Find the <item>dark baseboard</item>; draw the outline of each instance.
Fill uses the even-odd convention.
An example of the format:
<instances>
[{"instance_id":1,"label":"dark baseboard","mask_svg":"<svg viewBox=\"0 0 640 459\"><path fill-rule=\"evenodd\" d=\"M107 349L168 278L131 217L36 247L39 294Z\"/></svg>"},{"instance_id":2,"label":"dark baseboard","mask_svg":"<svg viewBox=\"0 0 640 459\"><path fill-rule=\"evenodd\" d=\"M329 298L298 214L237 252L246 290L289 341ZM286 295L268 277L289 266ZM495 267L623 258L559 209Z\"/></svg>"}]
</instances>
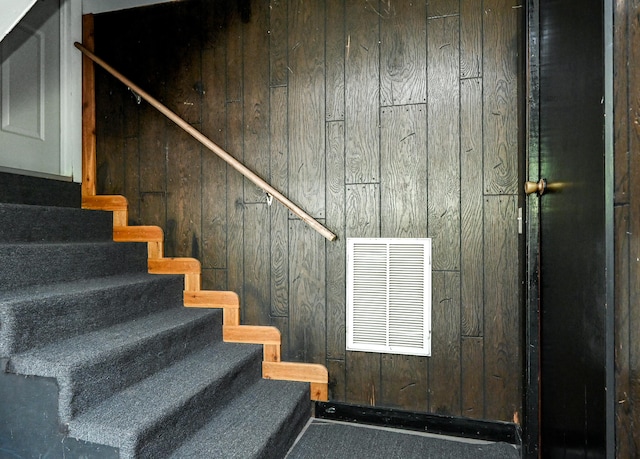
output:
<instances>
[{"instance_id":1,"label":"dark baseboard","mask_svg":"<svg viewBox=\"0 0 640 459\"><path fill-rule=\"evenodd\" d=\"M315 409L316 418L404 429L444 435L507 443L521 446L521 436L520 427L513 423L494 421L479 420L467 418L406 411L384 408L362 406L329 402L316 402Z\"/></svg>"},{"instance_id":2,"label":"dark baseboard","mask_svg":"<svg viewBox=\"0 0 640 459\"><path fill-rule=\"evenodd\" d=\"M81 207L81 185L70 181L65 181L15 174L4 172L0 172L0 202L5 203L49 206L62 207L73 207L77 208Z\"/></svg>"}]
</instances>

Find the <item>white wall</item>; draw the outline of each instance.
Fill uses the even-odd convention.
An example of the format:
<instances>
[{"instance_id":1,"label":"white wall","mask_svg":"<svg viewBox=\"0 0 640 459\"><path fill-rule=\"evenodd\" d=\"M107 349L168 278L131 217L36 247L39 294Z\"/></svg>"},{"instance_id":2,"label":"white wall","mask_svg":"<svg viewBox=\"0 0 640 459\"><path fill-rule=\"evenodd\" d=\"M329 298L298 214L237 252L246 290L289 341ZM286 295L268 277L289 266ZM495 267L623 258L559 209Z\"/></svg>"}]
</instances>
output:
<instances>
[{"instance_id":1,"label":"white wall","mask_svg":"<svg viewBox=\"0 0 640 459\"><path fill-rule=\"evenodd\" d=\"M33 5L36 0L0 0L0 10L3 14L0 14L0 42L7 35Z\"/></svg>"}]
</instances>

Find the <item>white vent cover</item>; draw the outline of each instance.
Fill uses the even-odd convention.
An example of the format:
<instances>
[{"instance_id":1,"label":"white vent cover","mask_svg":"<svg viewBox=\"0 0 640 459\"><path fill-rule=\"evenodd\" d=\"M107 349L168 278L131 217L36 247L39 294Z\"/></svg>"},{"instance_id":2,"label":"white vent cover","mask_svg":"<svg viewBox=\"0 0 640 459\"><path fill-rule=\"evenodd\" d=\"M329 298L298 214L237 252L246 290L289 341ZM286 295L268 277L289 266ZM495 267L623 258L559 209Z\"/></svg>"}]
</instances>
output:
<instances>
[{"instance_id":1,"label":"white vent cover","mask_svg":"<svg viewBox=\"0 0 640 459\"><path fill-rule=\"evenodd\" d=\"M431 354L431 239L427 238L416 239L398 238L348 238L347 243L347 350L427 356Z\"/></svg>"}]
</instances>

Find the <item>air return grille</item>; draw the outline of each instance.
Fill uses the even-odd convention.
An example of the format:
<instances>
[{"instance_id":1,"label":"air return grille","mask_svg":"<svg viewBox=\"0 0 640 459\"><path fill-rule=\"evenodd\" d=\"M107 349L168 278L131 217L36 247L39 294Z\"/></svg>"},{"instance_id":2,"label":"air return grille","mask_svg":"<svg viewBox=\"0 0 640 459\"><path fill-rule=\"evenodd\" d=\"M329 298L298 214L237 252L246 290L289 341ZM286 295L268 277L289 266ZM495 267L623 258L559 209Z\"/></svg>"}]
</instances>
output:
<instances>
[{"instance_id":1,"label":"air return grille","mask_svg":"<svg viewBox=\"0 0 640 459\"><path fill-rule=\"evenodd\" d=\"M347 350L417 355L430 355L431 321L431 239L349 238L347 242Z\"/></svg>"}]
</instances>

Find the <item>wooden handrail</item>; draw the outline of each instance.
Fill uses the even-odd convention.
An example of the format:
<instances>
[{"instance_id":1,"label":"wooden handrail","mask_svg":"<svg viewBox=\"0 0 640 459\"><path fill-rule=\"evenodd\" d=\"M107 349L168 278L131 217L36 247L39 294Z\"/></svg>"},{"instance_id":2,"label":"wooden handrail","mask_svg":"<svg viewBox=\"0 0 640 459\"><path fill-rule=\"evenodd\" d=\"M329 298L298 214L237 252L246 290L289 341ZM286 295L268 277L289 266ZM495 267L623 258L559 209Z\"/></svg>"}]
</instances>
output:
<instances>
[{"instance_id":1,"label":"wooden handrail","mask_svg":"<svg viewBox=\"0 0 640 459\"><path fill-rule=\"evenodd\" d=\"M131 90L155 108L207 148L213 152L257 186L263 190L281 203L308 225L330 241L334 241L337 236L264 180L200 132L179 116L128 79L80 43L75 42L75 46L85 55L123 83Z\"/></svg>"}]
</instances>

